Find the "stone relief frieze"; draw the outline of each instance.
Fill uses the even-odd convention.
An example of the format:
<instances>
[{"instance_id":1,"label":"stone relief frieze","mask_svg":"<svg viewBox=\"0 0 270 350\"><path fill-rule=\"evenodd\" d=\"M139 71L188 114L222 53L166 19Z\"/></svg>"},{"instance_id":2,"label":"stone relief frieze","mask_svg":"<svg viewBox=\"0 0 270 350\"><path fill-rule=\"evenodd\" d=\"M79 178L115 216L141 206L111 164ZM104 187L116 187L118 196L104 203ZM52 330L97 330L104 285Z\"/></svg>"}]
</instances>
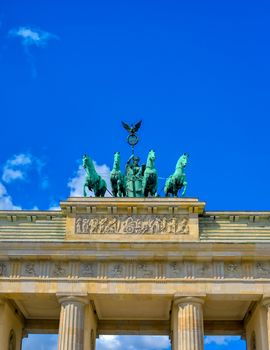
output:
<instances>
[{"instance_id":1,"label":"stone relief frieze","mask_svg":"<svg viewBox=\"0 0 270 350\"><path fill-rule=\"evenodd\" d=\"M137 215L129 216L125 215L91 216L83 216L81 215L76 217L75 226L75 233L78 234L189 234L189 219L185 216L145 215Z\"/></svg>"},{"instance_id":2,"label":"stone relief frieze","mask_svg":"<svg viewBox=\"0 0 270 350\"><path fill-rule=\"evenodd\" d=\"M63 261L17 261L0 261L0 278L31 278L35 279L66 278L113 279L160 279L164 280L177 279L226 279L266 279L270 280L270 261L237 262L231 261L214 261L210 262L185 260L177 261L160 261L156 262L146 261L89 261L73 262L72 265Z\"/></svg>"},{"instance_id":3,"label":"stone relief frieze","mask_svg":"<svg viewBox=\"0 0 270 350\"><path fill-rule=\"evenodd\" d=\"M82 263L80 266L80 275L83 277L97 277L97 263Z\"/></svg>"}]
</instances>

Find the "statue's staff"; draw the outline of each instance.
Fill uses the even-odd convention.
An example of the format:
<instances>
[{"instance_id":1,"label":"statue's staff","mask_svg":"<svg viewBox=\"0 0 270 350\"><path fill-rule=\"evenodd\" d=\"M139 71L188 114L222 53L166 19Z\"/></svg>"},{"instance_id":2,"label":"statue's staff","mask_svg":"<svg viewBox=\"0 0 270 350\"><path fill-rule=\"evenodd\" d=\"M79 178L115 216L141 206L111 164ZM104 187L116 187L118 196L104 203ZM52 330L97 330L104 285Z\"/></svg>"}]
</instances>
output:
<instances>
[{"instance_id":1,"label":"statue's staff","mask_svg":"<svg viewBox=\"0 0 270 350\"><path fill-rule=\"evenodd\" d=\"M134 161L135 157L134 150L135 145L137 144L139 140L137 135L136 134L140 127L142 122L142 120L141 120L134 125L132 123L130 127L127 123L126 123L122 121L122 124L125 129L129 132L127 139L128 144L131 146L132 154L127 163L128 165L132 159L133 163L133 168L134 166ZM136 191L135 180L135 176L133 175L131 180L132 180L133 194L136 198Z\"/></svg>"},{"instance_id":2,"label":"statue's staff","mask_svg":"<svg viewBox=\"0 0 270 350\"><path fill-rule=\"evenodd\" d=\"M139 140L137 135L136 134L136 133L139 129L141 125L142 121L141 119L139 122L134 125L132 123L130 127L127 123L126 123L122 121L122 124L125 129L129 132L129 136L127 137L127 141L130 146L131 146L132 150L132 154L134 157L134 148L136 144L137 144Z\"/></svg>"}]
</instances>

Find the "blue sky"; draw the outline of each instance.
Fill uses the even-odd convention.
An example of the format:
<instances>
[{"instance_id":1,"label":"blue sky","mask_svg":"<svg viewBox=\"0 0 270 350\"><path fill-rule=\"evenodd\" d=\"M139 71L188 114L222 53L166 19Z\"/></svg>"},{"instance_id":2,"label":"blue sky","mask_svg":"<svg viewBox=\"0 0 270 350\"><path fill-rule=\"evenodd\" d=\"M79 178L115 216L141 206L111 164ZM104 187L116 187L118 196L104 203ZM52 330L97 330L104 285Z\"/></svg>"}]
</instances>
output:
<instances>
[{"instance_id":1,"label":"blue sky","mask_svg":"<svg viewBox=\"0 0 270 350\"><path fill-rule=\"evenodd\" d=\"M0 114L1 118L0 157L0 209L46 209L58 206L60 200L72 195L80 195L84 173L80 167L82 154L87 153L96 161L98 170L107 179L115 151L121 151L122 167L130 154L126 141L126 133L120 125L121 120L133 122L143 119L137 153L144 162L150 147L156 150L160 194L166 177L173 172L178 156L187 151L190 156L186 170L188 185L187 196L207 201L207 210L268 210L270 193L269 155L270 29L270 1L182 1L138 0L134 1L32 0L2 0L0 4ZM226 347L236 349L238 342L234 342ZM208 349L216 349L214 343L209 343Z\"/></svg>"}]
</instances>

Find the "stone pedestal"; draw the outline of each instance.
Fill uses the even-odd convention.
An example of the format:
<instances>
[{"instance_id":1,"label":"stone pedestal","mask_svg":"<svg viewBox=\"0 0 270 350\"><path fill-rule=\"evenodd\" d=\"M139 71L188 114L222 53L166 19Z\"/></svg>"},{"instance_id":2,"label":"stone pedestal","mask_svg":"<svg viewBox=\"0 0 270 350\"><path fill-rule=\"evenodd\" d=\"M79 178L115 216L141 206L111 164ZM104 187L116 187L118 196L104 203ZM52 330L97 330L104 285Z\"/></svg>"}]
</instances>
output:
<instances>
[{"instance_id":1,"label":"stone pedestal","mask_svg":"<svg viewBox=\"0 0 270 350\"><path fill-rule=\"evenodd\" d=\"M60 322L59 327L59 331L58 350L84 350L84 320L85 306L88 302L88 300L80 297L68 296L70 297L63 297L59 299L61 306Z\"/></svg>"},{"instance_id":2,"label":"stone pedestal","mask_svg":"<svg viewBox=\"0 0 270 350\"><path fill-rule=\"evenodd\" d=\"M203 319L203 313L202 306L204 301L200 298L194 297L185 297L183 298L179 298L175 300L174 320L173 325L173 350L204 350L204 342Z\"/></svg>"}]
</instances>

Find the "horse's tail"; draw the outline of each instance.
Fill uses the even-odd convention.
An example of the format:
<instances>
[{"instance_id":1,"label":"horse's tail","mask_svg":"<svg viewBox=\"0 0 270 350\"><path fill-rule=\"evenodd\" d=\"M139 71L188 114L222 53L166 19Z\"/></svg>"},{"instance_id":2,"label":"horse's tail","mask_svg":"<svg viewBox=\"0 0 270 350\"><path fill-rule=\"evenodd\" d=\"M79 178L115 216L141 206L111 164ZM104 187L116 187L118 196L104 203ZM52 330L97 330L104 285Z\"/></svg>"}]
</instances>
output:
<instances>
[{"instance_id":1,"label":"horse's tail","mask_svg":"<svg viewBox=\"0 0 270 350\"><path fill-rule=\"evenodd\" d=\"M170 175L166 180L164 187L164 192L166 195L171 185L171 181L172 175Z\"/></svg>"}]
</instances>

